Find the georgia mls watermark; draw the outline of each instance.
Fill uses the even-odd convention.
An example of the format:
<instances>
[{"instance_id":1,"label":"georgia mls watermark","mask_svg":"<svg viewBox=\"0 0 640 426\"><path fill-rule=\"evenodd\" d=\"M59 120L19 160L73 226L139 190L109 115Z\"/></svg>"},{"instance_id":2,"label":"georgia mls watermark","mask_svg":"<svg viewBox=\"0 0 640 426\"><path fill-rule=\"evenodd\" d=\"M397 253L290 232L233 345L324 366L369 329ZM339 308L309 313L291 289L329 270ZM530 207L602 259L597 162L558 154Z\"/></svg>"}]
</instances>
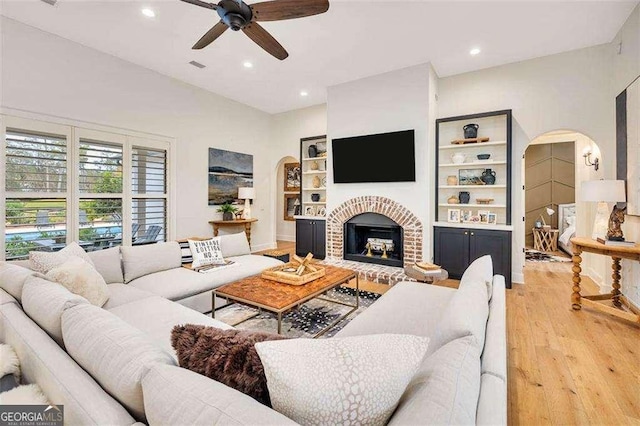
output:
<instances>
[{"instance_id":1,"label":"georgia mls watermark","mask_svg":"<svg viewBox=\"0 0 640 426\"><path fill-rule=\"evenodd\" d=\"M64 405L0 405L0 426L63 426L64 420Z\"/></svg>"}]
</instances>

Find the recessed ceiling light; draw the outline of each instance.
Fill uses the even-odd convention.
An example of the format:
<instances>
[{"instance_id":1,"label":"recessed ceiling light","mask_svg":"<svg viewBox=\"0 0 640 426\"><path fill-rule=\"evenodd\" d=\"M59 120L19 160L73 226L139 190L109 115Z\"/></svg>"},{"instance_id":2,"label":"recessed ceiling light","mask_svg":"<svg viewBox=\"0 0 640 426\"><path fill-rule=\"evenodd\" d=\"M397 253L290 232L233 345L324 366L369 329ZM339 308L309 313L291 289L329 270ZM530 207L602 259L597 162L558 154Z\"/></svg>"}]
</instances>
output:
<instances>
[{"instance_id":1,"label":"recessed ceiling light","mask_svg":"<svg viewBox=\"0 0 640 426\"><path fill-rule=\"evenodd\" d=\"M306 91L301 91L300 94L300 96L304 97L308 96L308 92Z\"/></svg>"},{"instance_id":2,"label":"recessed ceiling light","mask_svg":"<svg viewBox=\"0 0 640 426\"><path fill-rule=\"evenodd\" d=\"M153 18L156 16L155 12L151 9L147 8L143 8L141 12L143 12L141 13L147 17L152 18Z\"/></svg>"},{"instance_id":3,"label":"recessed ceiling light","mask_svg":"<svg viewBox=\"0 0 640 426\"><path fill-rule=\"evenodd\" d=\"M251 62L247 61L246 60L243 64L244 67L247 68L253 68L253 64Z\"/></svg>"},{"instance_id":4,"label":"recessed ceiling light","mask_svg":"<svg viewBox=\"0 0 640 426\"><path fill-rule=\"evenodd\" d=\"M471 49L469 53L474 56L479 54L480 52L481 54L481 50L478 48L474 48L472 49Z\"/></svg>"}]
</instances>

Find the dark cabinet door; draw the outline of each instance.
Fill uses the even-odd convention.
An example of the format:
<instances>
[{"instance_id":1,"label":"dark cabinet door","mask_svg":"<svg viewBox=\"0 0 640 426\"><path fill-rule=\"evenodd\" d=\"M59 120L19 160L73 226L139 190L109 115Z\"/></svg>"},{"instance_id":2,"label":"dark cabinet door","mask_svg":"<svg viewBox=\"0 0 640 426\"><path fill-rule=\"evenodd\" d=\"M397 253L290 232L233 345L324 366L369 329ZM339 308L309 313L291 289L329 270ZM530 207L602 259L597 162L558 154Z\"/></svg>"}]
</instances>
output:
<instances>
[{"instance_id":1,"label":"dark cabinet door","mask_svg":"<svg viewBox=\"0 0 640 426\"><path fill-rule=\"evenodd\" d=\"M305 257L309 252L314 253L314 237L315 229L313 221L309 220L298 219L296 222L296 255Z\"/></svg>"},{"instance_id":2,"label":"dark cabinet door","mask_svg":"<svg viewBox=\"0 0 640 426\"><path fill-rule=\"evenodd\" d=\"M434 230L435 249L434 254L434 262L448 271L450 278L456 279L460 279L469 264L469 229L436 227Z\"/></svg>"},{"instance_id":3,"label":"dark cabinet door","mask_svg":"<svg viewBox=\"0 0 640 426\"><path fill-rule=\"evenodd\" d=\"M325 221L313 221L314 231L314 241L312 254L313 252L315 259L324 259L326 256L326 225Z\"/></svg>"},{"instance_id":4,"label":"dark cabinet door","mask_svg":"<svg viewBox=\"0 0 640 426\"><path fill-rule=\"evenodd\" d=\"M511 232L505 231L482 230L472 229L470 231L469 250L469 261L471 262L480 257L486 255L491 255L495 274L504 276L508 288L511 288Z\"/></svg>"}]
</instances>

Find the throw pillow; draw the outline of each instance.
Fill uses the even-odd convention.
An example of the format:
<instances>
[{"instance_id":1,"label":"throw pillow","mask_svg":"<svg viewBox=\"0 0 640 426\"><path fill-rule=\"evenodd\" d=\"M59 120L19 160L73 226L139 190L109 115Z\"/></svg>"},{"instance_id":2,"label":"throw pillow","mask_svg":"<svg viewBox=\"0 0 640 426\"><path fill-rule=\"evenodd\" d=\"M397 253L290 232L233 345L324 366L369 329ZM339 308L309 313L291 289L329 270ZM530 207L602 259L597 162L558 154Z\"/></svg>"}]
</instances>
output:
<instances>
[{"instance_id":1,"label":"throw pillow","mask_svg":"<svg viewBox=\"0 0 640 426\"><path fill-rule=\"evenodd\" d=\"M104 279L97 271L94 267L84 260L78 257L73 257L61 265L52 269L46 274L46 278L63 286L73 293L82 296L95 306L101 307L106 303L109 298L109 291L106 283Z\"/></svg>"},{"instance_id":2,"label":"throw pillow","mask_svg":"<svg viewBox=\"0 0 640 426\"><path fill-rule=\"evenodd\" d=\"M259 342L285 339L281 335L232 329L226 330L200 325L187 324L174 327L172 334L172 345L178 356L180 366L213 379L248 395L265 405L271 406L264 369L255 348L255 344Z\"/></svg>"},{"instance_id":3,"label":"throw pillow","mask_svg":"<svg viewBox=\"0 0 640 426\"><path fill-rule=\"evenodd\" d=\"M192 268L198 268L209 265L225 264L225 261L222 254L220 239L221 238L217 237L209 240L200 241L188 240L193 258Z\"/></svg>"},{"instance_id":4,"label":"throw pillow","mask_svg":"<svg viewBox=\"0 0 640 426\"><path fill-rule=\"evenodd\" d=\"M178 241L179 245L180 245L181 255L181 262L184 266L184 264L188 264L193 262L193 258L188 240L184 240L186 241Z\"/></svg>"},{"instance_id":5,"label":"throw pillow","mask_svg":"<svg viewBox=\"0 0 640 426\"><path fill-rule=\"evenodd\" d=\"M479 281L485 284L487 291L487 301L491 300L492 292L493 270L492 256L486 255L474 260L465 271L461 278L459 288L474 284Z\"/></svg>"},{"instance_id":6,"label":"throw pillow","mask_svg":"<svg viewBox=\"0 0 640 426\"><path fill-rule=\"evenodd\" d=\"M339 424L354 423L376 425L385 424L392 414L405 390L421 363L428 346L429 339L412 335L382 334L320 340L300 339L256 343L256 349L263 364L273 408L300 424Z\"/></svg>"},{"instance_id":7,"label":"throw pillow","mask_svg":"<svg viewBox=\"0 0 640 426\"><path fill-rule=\"evenodd\" d=\"M63 249L58 252L45 252L33 251L29 253L29 260L31 265L31 269L42 274L47 274L52 269L62 264L72 257L80 257L92 266L95 265L83 248L79 246L76 242L72 242Z\"/></svg>"}]
</instances>

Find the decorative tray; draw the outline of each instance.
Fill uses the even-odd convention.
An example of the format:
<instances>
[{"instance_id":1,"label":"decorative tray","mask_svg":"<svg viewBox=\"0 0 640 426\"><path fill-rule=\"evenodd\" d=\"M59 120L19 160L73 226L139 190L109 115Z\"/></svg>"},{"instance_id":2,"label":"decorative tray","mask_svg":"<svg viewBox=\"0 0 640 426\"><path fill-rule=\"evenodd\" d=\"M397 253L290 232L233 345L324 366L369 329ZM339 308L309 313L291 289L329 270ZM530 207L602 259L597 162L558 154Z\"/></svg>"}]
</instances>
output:
<instances>
[{"instance_id":1,"label":"decorative tray","mask_svg":"<svg viewBox=\"0 0 640 426\"><path fill-rule=\"evenodd\" d=\"M294 255L291 262L264 270L261 275L261 278L286 284L299 286L325 276L326 269L309 263L313 256L310 252L304 259Z\"/></svg>"},{"instance_id":2,"label":"decorative tray","mask_svg":"<svg viewBox=\"0 0 640 426\"><path fill-rule=\"evenodd\" d=\"M475 138L465 139L455 140L451 142L451 144L458 145L462 145L466 144L477 143L487 142L491 139L488 137L482 137L480 138Z\"/></svg>"}]
</instances>

